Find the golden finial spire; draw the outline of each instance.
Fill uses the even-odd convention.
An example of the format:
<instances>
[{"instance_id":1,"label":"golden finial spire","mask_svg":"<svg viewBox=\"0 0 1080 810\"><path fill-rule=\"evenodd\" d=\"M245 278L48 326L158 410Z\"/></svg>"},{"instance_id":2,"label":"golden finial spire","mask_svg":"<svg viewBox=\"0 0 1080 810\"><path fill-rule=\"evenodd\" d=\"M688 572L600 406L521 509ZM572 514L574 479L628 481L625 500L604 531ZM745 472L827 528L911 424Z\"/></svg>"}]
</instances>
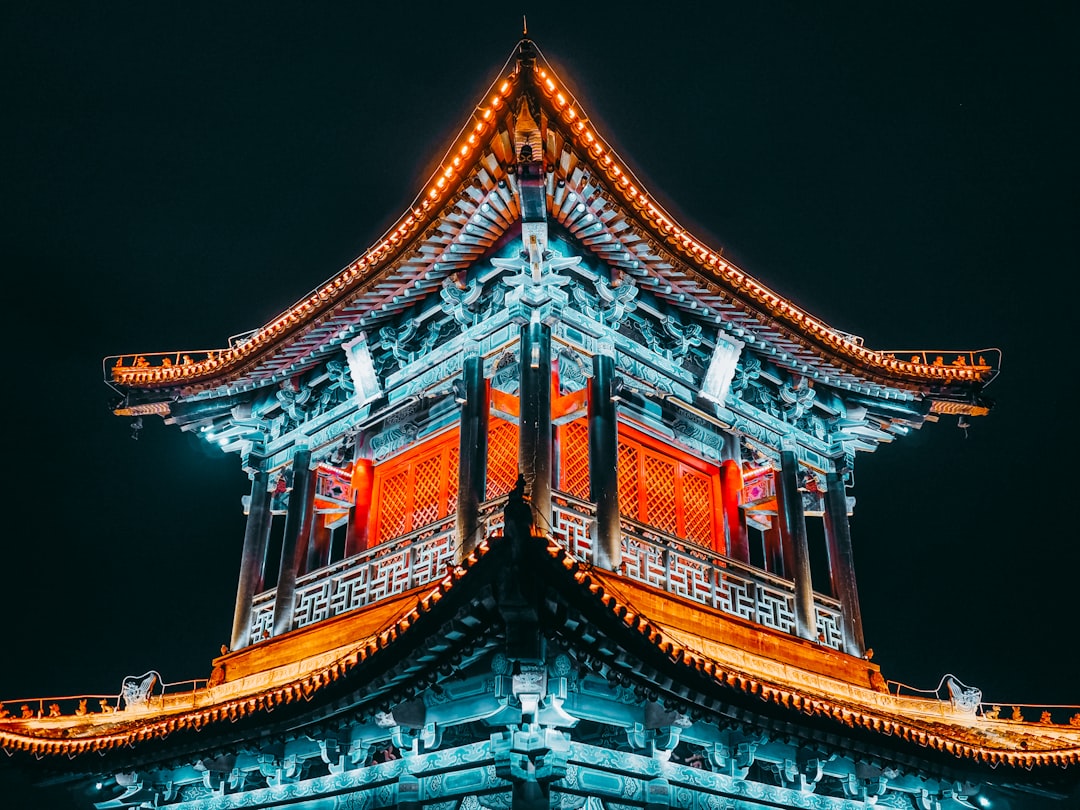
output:
<instances>
[{"instance_id":1,"label":"golden finial spire","mask_svg":"<svg viewBox=\"0 0 1080 810\"><path fill-rule=\"evenodd\" d=\"M523 14L523 37L528 37L527 24L527 20L526 15Z\"/></svg>"}]
</instances>

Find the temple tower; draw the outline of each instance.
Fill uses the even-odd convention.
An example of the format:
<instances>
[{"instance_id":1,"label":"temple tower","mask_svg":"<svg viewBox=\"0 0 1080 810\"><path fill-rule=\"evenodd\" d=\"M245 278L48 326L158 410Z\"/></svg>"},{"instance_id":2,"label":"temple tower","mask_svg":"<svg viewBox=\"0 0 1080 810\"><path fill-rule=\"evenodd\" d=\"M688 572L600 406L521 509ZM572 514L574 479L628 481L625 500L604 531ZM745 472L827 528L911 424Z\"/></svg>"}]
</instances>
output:
<instances>
[{"instance_id":1,"label":"temple tower","mask_svg":"<svg viewBox=\"0 0 1080 810\"><path fill-rule=\"evenodd\" d=\"M983 709L976 691L955 682L947 698L918 700L892 695L865 649L850 524L856 458L943 416L983 417L999 358L989 351L883 353L820 320L729 262L669 216L620 160L526 37L431 181L383 238L305 299L261 328L206 356L129 354L109 358L110 384L123 394L114 411L123 418L154 416L235 455L251 481L229 650L213 661L212 677L192 695L157 694L145 683L131 684L112 711L0 719L0 746L80 789L97 808L543 808L781 807L971 809L978 798L1037 790L1048 800L1074 797L1080 763L1080 728L1056 717L1039 724L1004 720Z\"/></svg>"}]
</instances>

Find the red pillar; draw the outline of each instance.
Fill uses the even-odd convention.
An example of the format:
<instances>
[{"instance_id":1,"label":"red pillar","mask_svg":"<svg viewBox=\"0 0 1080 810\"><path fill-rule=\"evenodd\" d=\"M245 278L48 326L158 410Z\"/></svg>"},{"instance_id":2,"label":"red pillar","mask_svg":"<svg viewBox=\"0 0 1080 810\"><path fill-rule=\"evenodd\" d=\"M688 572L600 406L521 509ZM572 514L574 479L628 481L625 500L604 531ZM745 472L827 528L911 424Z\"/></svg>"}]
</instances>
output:
<instances>
[{"instance_id":1,"label":"red pillar","mask_svg":"<svg viewBox=\"0 0 1080 810\"><path fill-rule=\"evenodd\" d=\"M738 505L743 484L741 466L735 460L729 459L722 462L720 469L722 506L725 531L727 539L727 555L734 559L747 563L750 561L747 531L742 512Z\"/></svg>"},{"instance_id":2,"label":"red pillar","mask_svg":"<svg viewBox=\"0 0 1080 810\"><path fill-rule=\"evenodd\" d=\"M368 532L370 521L370 510L373 493L373 462L369 459L356 459L351 482L354 496L354 503L350 517L346 542L345 556L350 556L366 549L371 541Z\"/></svg>"}]
</instances>

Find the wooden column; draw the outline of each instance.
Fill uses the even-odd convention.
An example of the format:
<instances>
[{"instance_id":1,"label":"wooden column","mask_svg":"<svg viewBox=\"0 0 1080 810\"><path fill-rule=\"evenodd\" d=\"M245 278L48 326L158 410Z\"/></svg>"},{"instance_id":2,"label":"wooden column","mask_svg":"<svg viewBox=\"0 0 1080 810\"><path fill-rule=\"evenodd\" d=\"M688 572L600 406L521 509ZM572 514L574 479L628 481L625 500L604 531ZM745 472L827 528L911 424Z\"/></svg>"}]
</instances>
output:
<instances>
[{"instance_id":1,"label":"wooden column","mask_svg":"<svg viewBox=\"0 0 1080 810\"><path fill-rule=\"evenodd\" d=\"M291 629L294 612L295 588L297 574L306 557L308 535L310 531L312 507L311 487L312 477L310 466L311 453L309 447L296 448L292 461L293 480L283 537L273 621L273 635L277 636L287 632Z\"/></svg>"},{"instance_id":2,"label":"wooden column","mask_svg":"<svg viewBox=\"0 0 1080 810\"><path fill-rule=\"evenodd\" d=\"M351 482L354 495L354 503L350 517L346 542L345 556L349 557L369 547L371 540L369 536L370 514L374 480L373 463L370 459L356 458L354 462L353 473Z\"/></svg>"},{"instance_id":3,"label":"wooden column","mask_svg":"<svg viewBox=\"0 0 1080 810\"><path fill-rule=\"evenodd\" d=\"M785 576L794 580L796 632L800 637L811 640L817 640L816 617L813 595L807 533L801 495L798 488L798 464L794 451L782 450L780 454L781 468L777 477L777 500L780 528L784 549Z\"/></svg>"},{"instance_id":4,"label":"wooden column","mask_svg":"<svg viewBox=\"0 0 1080 810\"><path fill-rule=\"evenodd\" d=\"M594 540L594 565L610 570L618 570L621 562L621 531L618 498L617 466L618 452L618 435L616 406L613 399L614 361L613 356L597 353L592 360L593 377L589 382L588 423L590 497L596 504L597 531Z\"/></svg>"},{"instance_id":5,"label":"wooden column","mask_svg":"<svg viewBox=\"0 0 1080 810\"><path fill-rule=\"evenodd\" d=\"M251 607L254 594L263 588L262 575L271 522L269 505L268 474L259 469L253 475L238 584L230 644L230 650L237 650L248 645L250 641Z\"/></svg>"},{"instance_id":6,"label":"wooden column","mask_svg":"<svg viewBox=\"0 0 1080 810\"><path fill-rule=\"evenodd\" d=\"M550 531L552 516L551 500L552 484L551 357L550 328L537 319L521 328L520 374L520 414L519 469L525 477L528 497L531 504L535 523L542 531Z\"/></svg>"},{"instance_id":7,"label":"wooden column","mask_svg":"<svg viewBox=\"0 0 1080 810\"><path fill-rule=\"evenodd\" d=\"M739 499L743 483L740 465L738 461L730 458L723 461L720 468L722 508L727 545L726 554L733 559L746 563L750 561L749 543L744 516L739 506Z\"/></svg>"},{"instance_id":8,"label":"wooden column","mask_svg":"<svg viewBox=\"0 0 1080 810\"><path fill-rule=\"evenodd\" d=\"M824 521L831 585L834 597L840 600L843 618L843 636L844 650L852 655L861 657L866 651L854 567L850 528L847 512L847 497L842 471L826 473L826 497Z\"/></svg>"},{"instance_id":9,"label":"wooden column","mask_svg":"<svg viewBox=\"0 0 1080 810\"><path fill-rule=\"evenodd\" d=\"M457 510L457 559L459 563L484 539L484 531L480 518L480 506L486 494L487 451L488 441L489 396L482 357L474 354L465 358L463 367L464 399L461 408L459 443L460 452L459 459Z\"/></svg>"}]
</instances>

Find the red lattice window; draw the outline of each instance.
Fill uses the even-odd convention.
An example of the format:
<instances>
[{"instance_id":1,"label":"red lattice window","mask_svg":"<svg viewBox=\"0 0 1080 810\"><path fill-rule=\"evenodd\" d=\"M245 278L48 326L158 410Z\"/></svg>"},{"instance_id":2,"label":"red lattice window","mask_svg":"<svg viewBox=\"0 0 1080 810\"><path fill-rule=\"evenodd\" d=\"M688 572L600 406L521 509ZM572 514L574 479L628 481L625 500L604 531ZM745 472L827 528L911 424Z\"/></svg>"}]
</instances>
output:
<instances>
[{"instance_id":1,"label":"red lattice window","mask_svg":"<svg viewBox=\"0 0 1080 810\"><path fill-rule=\"evenodd\" d=\"M486 499L492 499L508 493L516 484L519 471L518 447L519 443L519 430L517 424L493 417L489 422Z\"/></svg>"},{"instance_id":2,"label":"red lattice window","mask_svg":"<svg viewBox=\"0 0 1080 810\"><path fill-rule=\"evenodd\" d=\"M723 546L714 542L714 538L722 538L722 524L717 523L716 505L719 501L719 480L717 468L687 454L683 454L625 426L620 426L618 454L618 485L620 514L665 532L708 547Z\"/></svg>"},{"instance_id":3,"label":"red lattice window","mask_svg":"<svg viewBox=\"0 0 1080 810\"><path fill-rule=\"evenodd\" d=\"M588 500L590 496L588 435L587 420L577 419L560 427L559 432L560 457L559 476L559 489L582 500Z\"/></svg>"},{"instance_id":4,"label":"red lattice window","mask_svg":"<svg viewBox=\"0 0 1080 810\"><path fill-rule=\"evenodd\" d=\"M459 457L458 435L456 431L416 447L374 468L374 479L372 505L372 536L378 544L398 537L435 522L452 513L456 507Z\"/></svg>"}]
</instances>

